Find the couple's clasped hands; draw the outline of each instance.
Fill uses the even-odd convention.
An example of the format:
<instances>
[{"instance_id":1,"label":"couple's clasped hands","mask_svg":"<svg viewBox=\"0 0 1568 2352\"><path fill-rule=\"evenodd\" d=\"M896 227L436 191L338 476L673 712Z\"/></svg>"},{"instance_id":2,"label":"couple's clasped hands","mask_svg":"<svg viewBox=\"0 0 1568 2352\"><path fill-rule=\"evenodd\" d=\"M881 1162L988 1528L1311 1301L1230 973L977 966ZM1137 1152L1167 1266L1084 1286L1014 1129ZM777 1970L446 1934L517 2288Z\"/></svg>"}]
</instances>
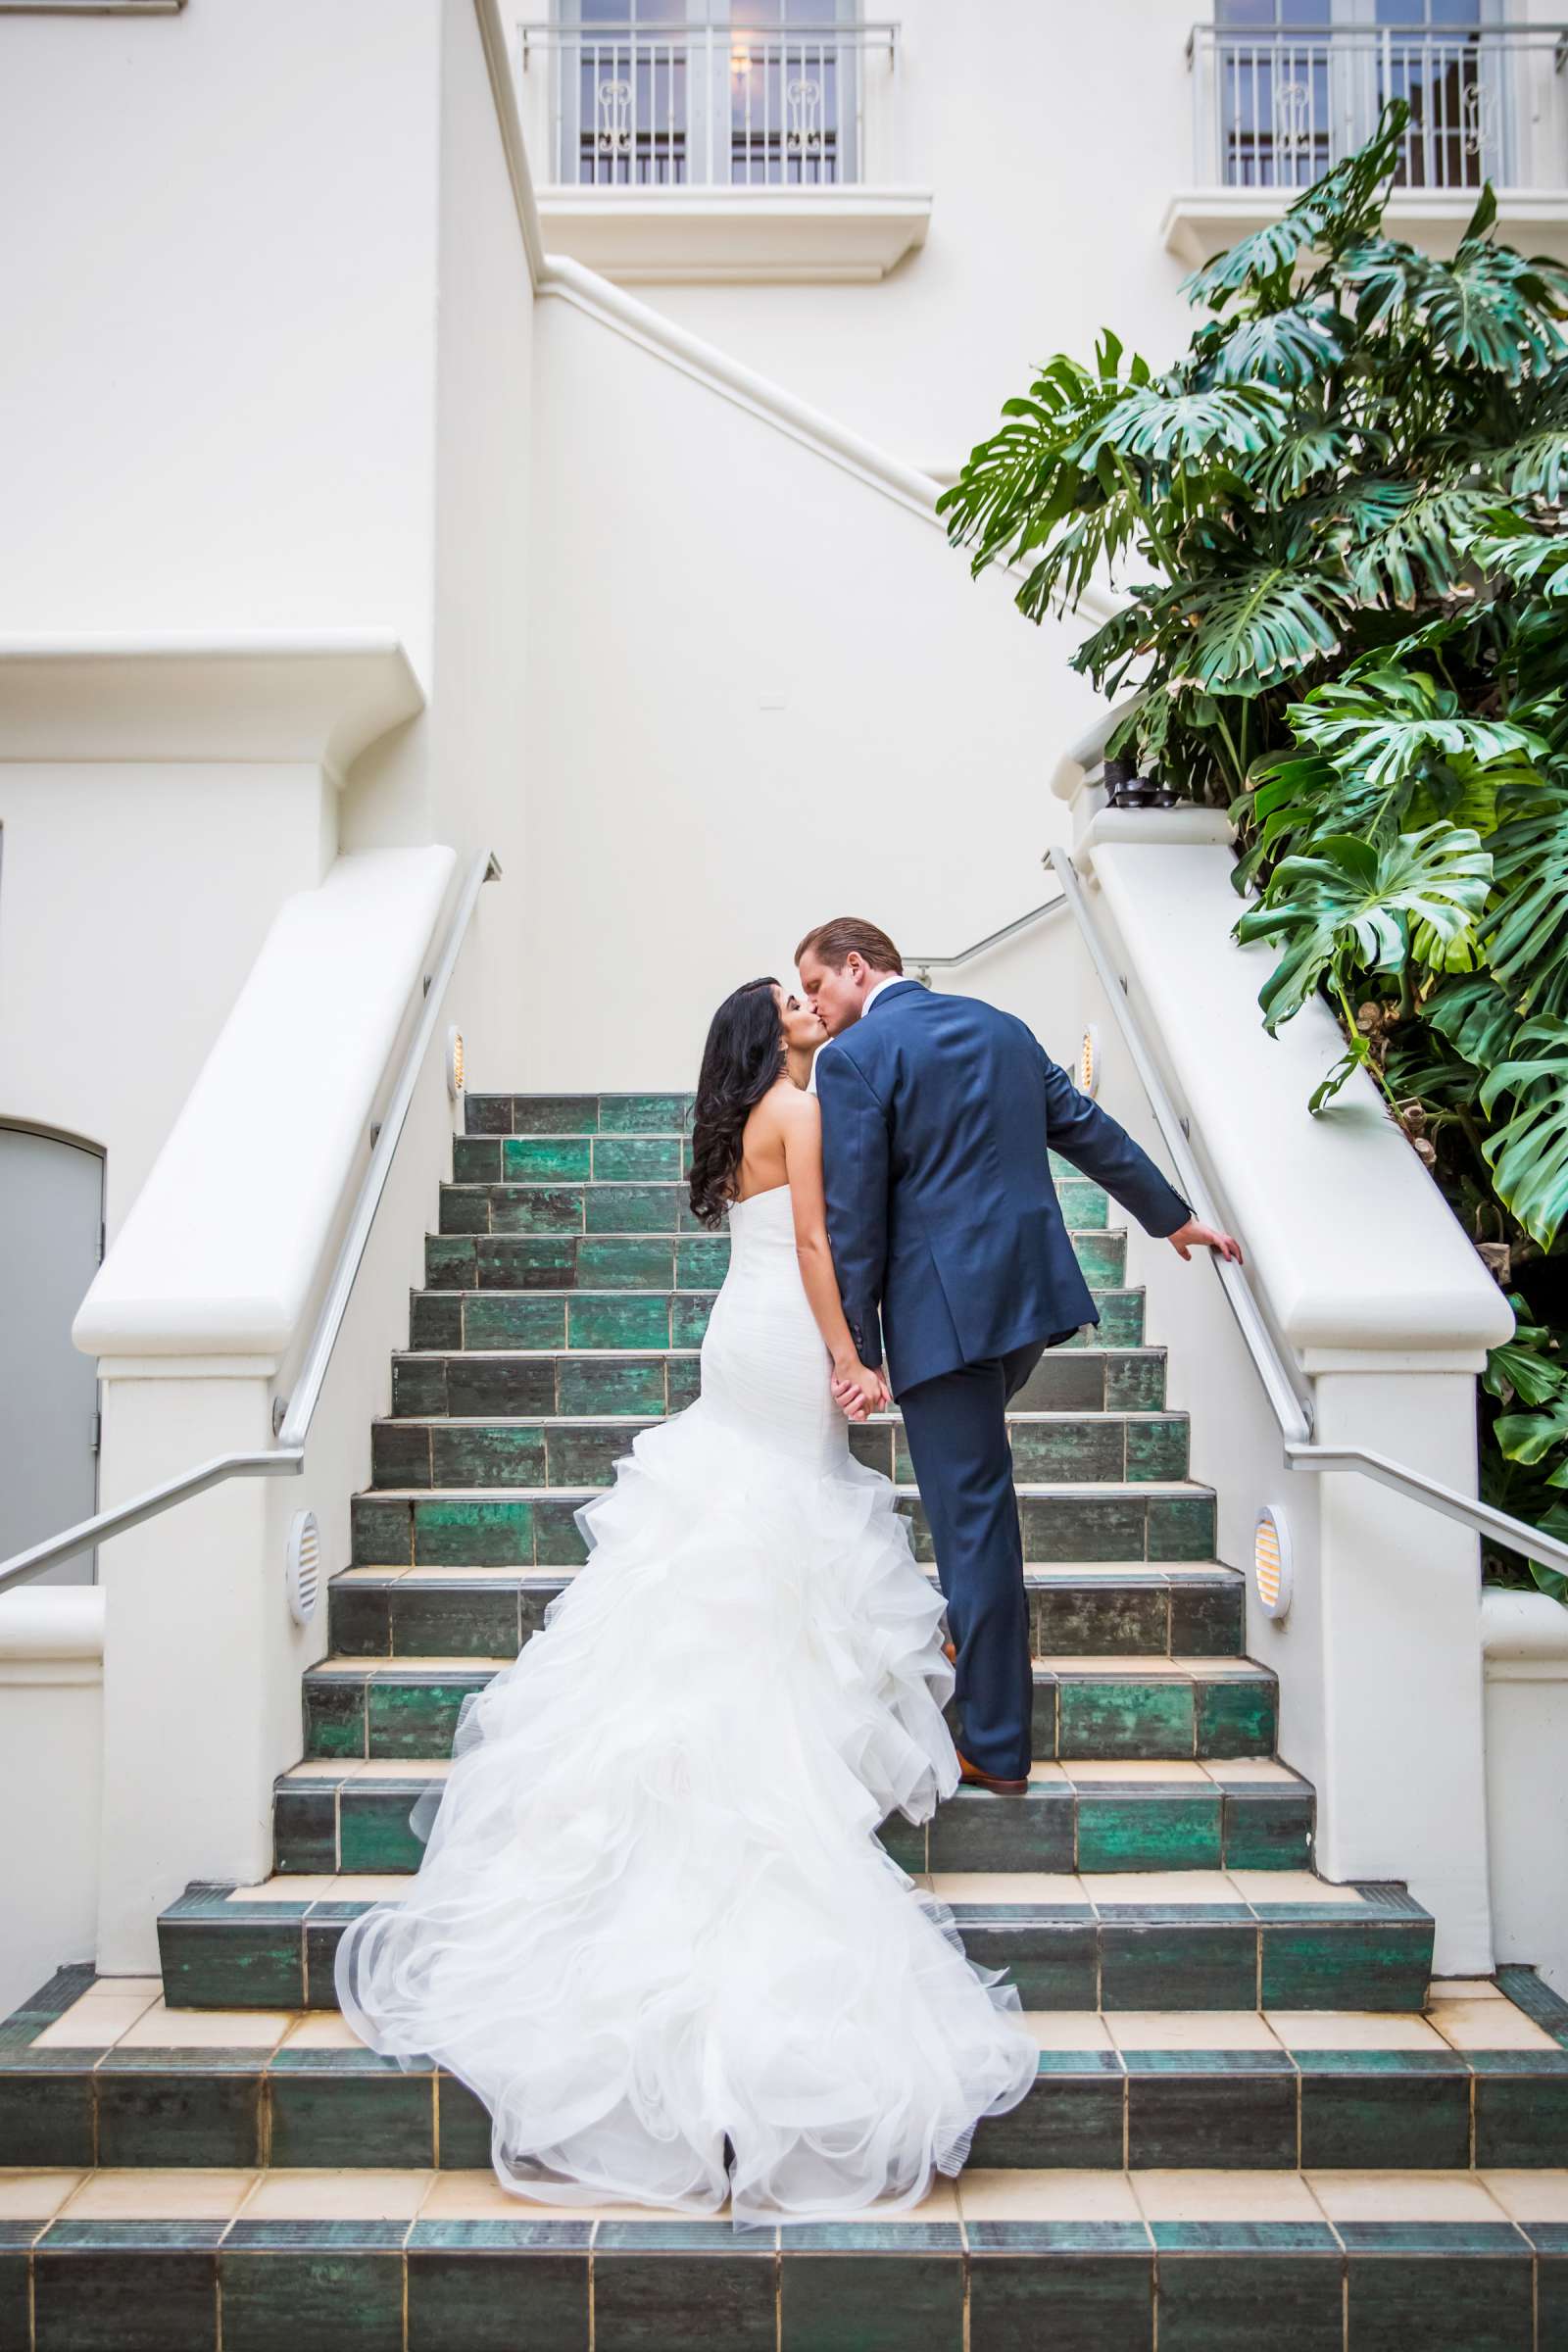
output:
<instances>
[{"instance_id":1,"label":"couple's clasped hands","mask_svg":"<svg viewBox=\"0 0 1568 2352\"><path fill-rule=\"evenodd\" d=\"M834 1398L849 1420L861 1423L873 1412L887 1409L892 1401L891 1392L881 1367L871 1369L855 1359L834 1365L831 1384Z\"/></svg>"}]
</instances>

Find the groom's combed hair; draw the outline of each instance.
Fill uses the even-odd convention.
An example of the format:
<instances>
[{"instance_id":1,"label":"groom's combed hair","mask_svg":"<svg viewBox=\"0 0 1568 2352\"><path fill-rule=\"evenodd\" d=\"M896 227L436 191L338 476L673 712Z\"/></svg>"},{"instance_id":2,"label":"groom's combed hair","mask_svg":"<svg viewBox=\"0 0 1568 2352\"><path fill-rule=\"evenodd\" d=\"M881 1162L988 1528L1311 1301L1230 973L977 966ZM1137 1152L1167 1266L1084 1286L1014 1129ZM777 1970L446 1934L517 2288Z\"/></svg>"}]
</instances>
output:
<instances>
[{"instance_id":1,"label":"groom's combed hair","mask_svg":"<svg viewBox=\"0 0 1568 2352\"><path fill-rule=\"evenodd\" d=\"M798 968L803 957L810 951L831 970L842 971L850 954L857 952L870 968L904 973L902 956L887 933L861 918L840 917L817 926L807 934L795 951L794 960Z\"/></svg>"}]
</instances>

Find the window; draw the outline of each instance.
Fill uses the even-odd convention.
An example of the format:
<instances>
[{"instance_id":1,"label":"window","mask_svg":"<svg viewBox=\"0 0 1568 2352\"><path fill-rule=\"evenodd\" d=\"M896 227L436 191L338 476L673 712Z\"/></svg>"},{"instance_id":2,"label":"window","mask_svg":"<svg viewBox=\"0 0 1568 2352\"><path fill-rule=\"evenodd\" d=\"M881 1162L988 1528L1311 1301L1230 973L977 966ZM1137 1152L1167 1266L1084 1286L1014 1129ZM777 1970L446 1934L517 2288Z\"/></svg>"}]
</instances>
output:
<instances>
[{"instance_id":1,"label":"window","mask_svg":"<svg viewBox=\"0 0 1568 2352\"><path fill-rule=\"evenodd\" d=\"M562 178L592 186L658 188L700 184L744 187L830 187L857 180L859 54L857 15L840 0L579 0L561 23L560 166Z\"/></svg>"},{"instance_id":2,"label":"window","mask_svg":"<svg viewBox=\"0 0 1568 2352\"><path fill-rule=\"evenodd\" d=\"M1485 0L1216 0L1213 104L1221 177L1230 186L1302 188L1370 134L1386 102L1402 98L1411 112L1395 177L1396 185L1427 189L1479 187L1484 177L1506 178L1507 74L1520 67L1502 26L1490 27Z\"/></svg>"}]
</instances>

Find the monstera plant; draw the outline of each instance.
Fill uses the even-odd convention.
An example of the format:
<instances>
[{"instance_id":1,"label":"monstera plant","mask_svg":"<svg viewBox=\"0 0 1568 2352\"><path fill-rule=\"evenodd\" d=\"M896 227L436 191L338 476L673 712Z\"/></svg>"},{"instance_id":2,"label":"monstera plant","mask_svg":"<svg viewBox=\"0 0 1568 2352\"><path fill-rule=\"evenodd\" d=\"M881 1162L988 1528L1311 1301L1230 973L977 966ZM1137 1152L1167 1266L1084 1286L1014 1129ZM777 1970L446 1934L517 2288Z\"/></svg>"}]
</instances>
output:
<instances>
[{"instance_id":1,"label":"monstera plant","mask_svg":"<svg viewBox=\"0 0 1568 2352\"><path fill-rule=\"evenodd\" d=\"M1408 115L1396 104L1367 145L1187 283L1204 317L1180 363L1160 372L1106 332L1090 365L1058 354L972 456L939 507L976 572L1001 560L1022 574L1015 602L1030 619L1075 607L1092 577L1115 584L1120 608L1071 658L1104 692L1128 698L1108 748L1185 798L1229 808L1238 825L1239 937L1268 941L1279 956L1259 999L1270 1031L1321 993L1340 1015L1346 1052L1308 1106L1325 1116L1349 1071L1365 1069L1512 1297L1520 1329L1490 1360L1484 1417L1484 1491L1515 1515L1568 1538L1568 270L1496 241L1494 197L1485 188L1451 261L1385 237L1381 220ZM1528 1563L1496 1554L1493 1573L1522 1578ZM1536 1581L1566 1599L1564 1580L1537 1565Z\"/></svg>"}]
</instances>

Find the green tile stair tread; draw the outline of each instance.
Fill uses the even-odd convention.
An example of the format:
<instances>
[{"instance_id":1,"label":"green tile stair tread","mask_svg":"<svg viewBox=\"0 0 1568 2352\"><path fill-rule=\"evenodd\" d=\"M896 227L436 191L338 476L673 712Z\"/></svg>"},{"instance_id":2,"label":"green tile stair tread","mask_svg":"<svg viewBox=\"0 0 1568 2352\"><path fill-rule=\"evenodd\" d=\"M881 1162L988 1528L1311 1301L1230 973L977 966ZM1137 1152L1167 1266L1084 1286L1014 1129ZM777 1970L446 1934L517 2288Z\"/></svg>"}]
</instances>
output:
<instances>
[{"instance_id":1,"label":"green tile stair tread","mask_svg":"<svg viewBox=\"0 0 1568 2352\"><path fill-rule=\"evenodd\" d=\"M1176 1658L1141 1661L1135 1658L1087 1659L1071 1655L1052 1656L1041 1654L1033 1660L1037 1670L1065 1678L1168 1683L1174 1680L1277 1680L1272 1669L1254 1661L1230 1657ZM372 1669L417 1670L451 1663L493 1669L513 1662L511 1653L478 1658L461 1653L427 1652L392 1658L330 1654L304 1670L307 1674L363 1672ZM419 1582L419 1570L395 1580L400 1589L411 1589ZM430 1590L462 1590L462 1585L448 1586L432 1583ZM554 1584L557 1577L537 1581Z\"/></svg>"},{"instance_id":2,"label":"green tile stair tread","mask_svg":"<svg viewBox=\"0 0 1568 2352\"><path fill-rule=\"evenodd\" d=\"M1062 1895L1020 1893L1016 1898L947 1891L941 1883L962 1874L936 1873L937 1890L959 1918L1012 1919L1078 1912L1115 1920L1132 1911L1143 1921L1184 1923L1215 1913L1253 1916L1272 1925L1298 1918L1317 1924L1327 1913L1352 1927L1383 1921L1429 1924L1429 1915L1401 1890L1375 1884L1322 1884L1334 1900L1318 1903L1306 1897L1271 1904L1236 1886L1222 1891L1209 1883L1225 1873L1192 1872L1060 1874L1074 1883ZM355 1892L357 1882L366 1875L379 1880L387 1874L323 1873L303 1883L276 1875L242 1887L212 1882L196 1882L161 1913L163 1920L176 1917L220 1922L277 1916L295 1920L331 1911L342 1918L378 1900L398 1901L396 1887ZM1142 1902L1127 1891L1126 1879L1142 1875L1155 1879L1164 1892ZM1185 1876L1196 1882L1191 1897L1181 1896L1173 1884Z\"/></svg>"},{"instance_id":3,"label":"green tile stair tread","mask_svg":"<svg viewBox=\"0 0 1568 2352\"><path fill-rule=\"evenodd\" d=\"M1101 2176L1105 2191L1133 2217L1123 2226L1152 2242L1177 2243L1178 2232L1191 2231L1198 2244L1205 2231L1225 2231L1234 2247L1246 2242L1235 2233L1250 2230L1253 2245L1298 2245L1300 2232L1316 2231L1328 2242L1350 2243L1358 2230L1406 2230L1405 2243L1441 2249L1446 2239L1463 2249L1479 2231L1506 2232L1522 2246L1539 2242L1548 2251L1560 2251L1561 2225L1527 2217L1511 2223L1485 2169L1470 2173L1468 2183L1491 2210L1491 2220L1446 2223L1436 2220L1374 2224L1330 2220L1327 2209L1334 2204L1333 2169L1256 2168L1248 2180L1231 2178L1223 2168L1210 2168L1217 2178L1202 2199L1210 2220L1181 2223L1161 2218L1164 2172L1116 2166L1104 2168ZM527 2233L541 2230L561 2243L586 2245L590 2231L601 2248L646 2233L653 2243L677 2246L694 2232L694 2217L674 2214L627 2220L626 2207L585 2195L577 2207L562 2211L521 2198L496 2221L491 2219L490 2169L467 2166L438 2174L433 2167L409 2168L430 2178L411 2182L408 2212L389 2221L341 2223L307 2213L276 2226L318 2235L322 2246L344 2242L352 2233L384 2230L415 2245L468 2189L486 2220L473 2222L467 2243L503 2242L514 2229L518 2245L531 2242ZM858 2238L875 2247L906 2237L911 2244L933 2228L931 2211L916 2207L902 2214L852 2219L833 2228L833 2238L851 2251ZM71 2202L79 2202L85 2182L129 2180L136 2168L80 2168L78 2181L59 2186L66 2205L58 2214L40 2213L27 2227L33 2243L87 2230L88 2223L70 2221ZM236 2230L256 2230L269 2225L244 2218L254 2184L238 2180L231 2185L237 2212L215 2221L193 2224L186 2243L210 2243L209 2230L226 2239ZM763 2230L738 2243L722 2220L723 2238L713 2240L714 2251L734 2251L738 2259L802 2243L801 2225ZM1080 2219L1083 2200L1081 2181L1054 2182L1048 2177L1038 2184L1041 2218ZM1390 2168L1388 2175L1390 2201L1421 2195L1422 2174L1413 2168ZM1548 2167L1537 2179L1543 2202L1556 2202L1568 2193L1568 2172ZM362 2183L368 2196L376 2193L377 2169L362 2165L341 2168L346 2190ZM1259 2206L1298 2204L1306 2218L1292 2222L1258 2219ZM975 2181L969 2195L977 2209L989 2199L989 2183ZM931 2207L950 2211L950 2190L943 2184ZM169 2223L178 2227L180 2199L171 2193ZM711 2217L698 2217L695 2228L705 2233L713 2227ZM957 2202L963 2208L965 2175L957 2176ZM456 2220L442 2225L456 2233L466 2227ZM309 2188L301 2188L302 2207L312 2201ZM1150 2222L1140 2207L1153 2207L1156 2218ZM983 2217L978 2210L966 2218L970 2228ZM279 2209L274 2192L269 2210Z\"/></svg>"},{"instance_id":4,"label":"green tile stair tread","mask_svg":"<svg viewBox=\"0 0 1568 2352\"><path fill-rule=\"evenodd\" d=\"M1194 1779L1128 1780L1110 1776L1098 1760L1067 1759L1052 1763L1031 1785L1031 1791L1066 1788L1101 1798L1112 1793L1127 1799L1157 1801L1212 1789L1223 1794L1268 1797L1311 1794L1312 1784L1285 1764L1276 1767L1280 1777L1228 1783L1223 1758L1193 1763ZM443 1759L410 1761L356 1779L356 1759L338 1766L303 1759L276 1775L274 1788L333 1789L351 1785L367 1788L425 1787L439 1775L434 1769ZM962 1785L946 1803L991 1809L995 1800L985 1791ZM356 1660L354 1669L377 1662ZM470 1666L474 1661L464 1657L457 1663Z\"/></svg>"},{"instance_id":5,"label":"green tile stair tread","mask_svg":"<svg viewBox=\"0 0 1568 2352\"><path fill-rule=\"evenodd\" d=\"M1159 1661L1175 1671L1156 1673L1153 1661L1143 1661L1133 1656L1092 1663L1072 1656L1034 1658L1036 1680L1129 1684L1155 1690L1188 1683L1247 1681L1272 1687L1276 1680L1272 1669L1244 1660L1228 1658ZM380 1655L329 1655L305 1670L306 1678L373 1676L382 1680L413 1679L428 1675L445 1681L453 1672L483 1679L513 1663L514 1653L496 1653L486 1657L464 1652Z\"/></svg>"},{"instance_id":6,"label":"green tile stair tread","mask_svg":"<svg viewBox=\"0 0 1568 2352\"><path fill-rule=\"evenodd\" d=\"M1246 1583L1241 1573L1222 1562L1176 1560L1122 1563L1052 1561L1025 1564L1024 1575L1031 1588L1098 1592L1197 1591L1235 1592ZM451 1570L386 1563L347 1566L333 1573L330 1583L408 1584L452 1576L524 1584L558 1583L580 1572L569 1565L535 1569L478 1563ZM379 1499L379 1491L365 1490L367 1499ZM928 1563L924 1573L935 1576Z\"/></svg>"},{"instance_id":7,"label":"green tile stair tread","mask_svg":"<svg viewBox=\"0 0 1568 2352\"><path fill-rule=\"evenodd\" d=\"M1134 1421L1184 1428L1190 1418L1185 1412L1133 1408L1087 1408L1010 1409L1005 1416L1008 1425L1054 1427L1086 1423L1110 1427ZM416 1413L395 1417L401 1422L435 1420L484 1426L531 1425L540 1421L560 1421L574 1425L596 1426L606 1421L631 1418L649 1426L665 1417L659 1415L614 1416L600 1412L576 1414L440 1414ZM570 1359L573 1364L617 1363L630 1357L647 1362L662 1362L674 1350L614 1350L584 1351ZM479 1354L485 1361L558 1363L564 1359L564 1350L490 1350L465 1352L465 1362ZM891 1429L900 1425L903 1415L895 1411L871 1414L856 1427ZM397 1361L450 1361L454 1351L403 1351ZM1147 1482L1187 1487L1186 1481ZM699 1350L686 1350L687 1357L700 1361Z\"/></svg>"},{"instance_id":8,"label":"green tile stair tread","mask_svg":"<svg viewBox=\"0 0 1568 2352\"><path fill-rule=\"evenodd\" d=\"M1051 1499L1060 1496L1076 1500L1084 1496L1144 1501L1173 1497L1208 1503L1214 1501L1214 1490L1187 1481L1051 1481L1015 1480L1015 1491L1021 1499ZM492 1502L513 1497L525 1501L546 1491L558 1498L564 1489L542 1490L521 1485L503 1489L451 1487L433 1489L384 1488L360 1490L366 1499L376 1501L482 1500ZM900 1499L918 1500L918 1489L913 1485L895 1481ZM607 1490L602 1487L582 1487L582 1498ZM488 1426L488 1417L478 1425Z\"/></svg>"}]
</instances>

